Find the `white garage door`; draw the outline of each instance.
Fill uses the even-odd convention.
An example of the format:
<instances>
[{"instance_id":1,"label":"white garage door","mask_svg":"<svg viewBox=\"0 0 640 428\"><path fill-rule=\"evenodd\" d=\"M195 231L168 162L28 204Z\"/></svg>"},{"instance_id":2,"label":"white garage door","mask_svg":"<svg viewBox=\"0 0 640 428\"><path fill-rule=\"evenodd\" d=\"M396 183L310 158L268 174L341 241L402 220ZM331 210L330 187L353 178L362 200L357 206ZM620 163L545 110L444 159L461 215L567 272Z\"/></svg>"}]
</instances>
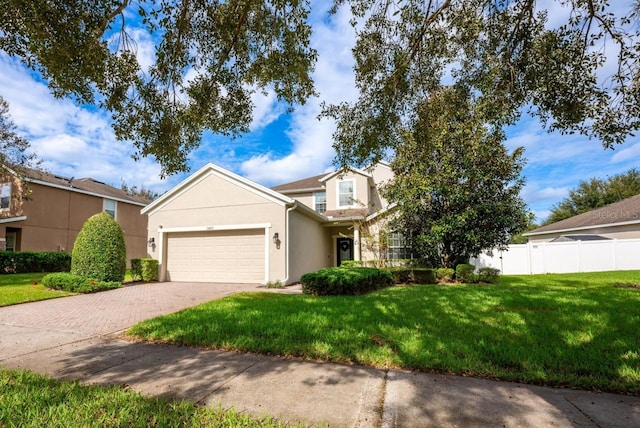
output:
<instances>
[{"instance_id":1,"label":"white garage door","mask_svg":"<svg viewBox=\"0 0 640 428\"><path fill-rule=\"evenodd\" d=\"M213 282L256 283L264 281L265 275L265 229L206 232L169 233L167 240L166 279L172 281Z\"/></svg>"}]
</instances>

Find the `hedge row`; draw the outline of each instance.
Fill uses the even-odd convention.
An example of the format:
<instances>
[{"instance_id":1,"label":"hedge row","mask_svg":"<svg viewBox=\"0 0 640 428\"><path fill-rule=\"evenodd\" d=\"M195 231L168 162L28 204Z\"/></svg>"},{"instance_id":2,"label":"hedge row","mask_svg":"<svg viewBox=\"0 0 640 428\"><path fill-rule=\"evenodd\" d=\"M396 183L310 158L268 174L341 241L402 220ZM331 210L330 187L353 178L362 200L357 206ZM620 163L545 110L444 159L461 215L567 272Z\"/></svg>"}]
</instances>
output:
<instances>
[{"instance_id":1,"label":"hedge row","mask_svg":"<svg viewBox=\"0 0 640 428\"><path fill-rule=\"evenodd\" d=\"M92 279L88 279L84 277L65 272L58 273L52 273L44 276L42 282L44 286L53 289L79 293L90 293L123 287L121 282L114 282L100 281Z\"/></svg>"},{"instance_id":2,"label":"hedge row","mask_svg":"<svg viewBox=\"0 0 640 428\"><path fill-rule=\"evenodd\" d=\"M393 276L389 271L375 268L356 267L350 268L330 267L306 274L301 277L302 289L304 294L319 295L354 295L361 294L377 290L392 285L393 281Z\"/></svg>"},{"instance_id":3,"label":"hedge row","mask_svg":"<svg viewBox=\"0 0 640 428\"><path fill-rule=\"evenodd\" d=\"M436 277L436 270L431 268L389 268L388 271L393 275L393 284L405 284L409 283L422 284L434 284L437 282Z\"/></svg>"},{"instance_id":4,"label":"hedge row","mask_svg":"<svg viewBox=\"0 0 640 428\"><path fill-rule=\"evenodd\" d=\"M133 281L142 281L149 282L158 280L159 270L159 265L158 260L151 258L135 258L130 260L131 268L131 273Z\"/></svg>"},{"instance_id":5,"label":"hedge row","mask_svg":"<svg viewBox=\"0 0 640 428\"><path fill-rule=\"evenodd\" d=\"M23 252L0 251L0 274L47 272L69 272L71 265L71 254L63 252L31 252L27 251Z\"/></svg>"}]
</instances>

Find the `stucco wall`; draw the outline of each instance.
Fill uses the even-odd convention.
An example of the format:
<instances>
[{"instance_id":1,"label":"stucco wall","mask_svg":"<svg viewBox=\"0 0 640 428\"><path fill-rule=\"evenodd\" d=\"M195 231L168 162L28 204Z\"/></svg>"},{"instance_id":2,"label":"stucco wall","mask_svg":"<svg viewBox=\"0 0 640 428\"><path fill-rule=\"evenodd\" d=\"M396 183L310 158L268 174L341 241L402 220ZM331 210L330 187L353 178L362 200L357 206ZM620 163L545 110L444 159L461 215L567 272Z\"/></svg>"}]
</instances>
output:
<instances>
[{"instance_id":1,"label":"stucco wall","mask_svg":"<svg viewBox=\"0 0 640 428\"><path fill-rule=\"evenodd\" d=\"M26 216L27 220L4 224L0 232L3 238L7 227L21 228L20 251L64 251L71 252L76 238L85 221L91 216L103 211L103 198L32 183L28 186L31 191L29 198L23 201L21 209L13 214ZM147 221L146 216L139 213L143 207L122 202L117 202L117 220L123 229L127 246L127 259L146 256L146 237Z\"/></svg>"},{"instance_id":2,"label":"stucco wall","mask_svg":"<svg viewBox=\"0 0 640 428\"><path fill-rule=\"evenodd\" d=\"M354 198L357 202L351 207L356 208L369 208L370 200L369 178L361 174L355 173L350 171L342 175L338 174L326 181L327 210L333 210L346 208L338 206L338 182L346 180L354 180L355 184L354 189Z\"/></svg>"},{"instance_id":3,"label":"stucco wall","mask_svg":"<svg viewBox=\"0 0 640 428\"><path fill-rule=\"evenodd\" d=\"M160 234L160 228L224 226L270 223L271 227L269 233L269 264L270 280L282 279L286 277L285 268L285 250L283 245L278 249L271 239L274 233L278 232L281 240L285 232L285 209L284 205L272 201L215 174L211 173L204 176L199 180L173 197L169 197L165 203L160 205L149 214L148 229L148 238L154 238L159 244ZM147 248L148 256L159 259L160 244ZM166 260L159 260L161 265L165 265ZM165 241L167 233L163 233Z\"/></svg>"},{"instance_id":4,"label":"stucco wall","mask_svg":"<svg viewBox=\"0 0 640 428\"><path fill-rule=\"evenodd\" d=\"M303 274L333 265L332 242L327 228L323 227L318 221L298 211L291 211L289 219L289 244L291 248L289 263L289 283L297 282Z\"/></svg>"}]
</instances>

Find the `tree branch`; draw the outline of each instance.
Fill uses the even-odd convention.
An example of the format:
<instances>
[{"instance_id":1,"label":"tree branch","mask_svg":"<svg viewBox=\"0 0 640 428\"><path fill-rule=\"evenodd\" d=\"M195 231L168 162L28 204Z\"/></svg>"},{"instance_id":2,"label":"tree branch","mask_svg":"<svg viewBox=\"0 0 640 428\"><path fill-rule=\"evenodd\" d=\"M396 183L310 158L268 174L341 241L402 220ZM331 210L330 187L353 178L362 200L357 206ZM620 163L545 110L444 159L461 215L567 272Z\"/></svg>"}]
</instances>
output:
<instances>
[{"instance_id":1,"label":"tree branch","mask_svg":"<svg viewBox=\"0 0 640 428\"><path fill-rule=\"evenodd\" d=\"M101 25L94 33L96 40L100 38L104 33L106 29L109 24L114 18L122 13L130 4L132 0L124 0L121 4L108 15L106 16Z\"/></svg>"}]
</instances>

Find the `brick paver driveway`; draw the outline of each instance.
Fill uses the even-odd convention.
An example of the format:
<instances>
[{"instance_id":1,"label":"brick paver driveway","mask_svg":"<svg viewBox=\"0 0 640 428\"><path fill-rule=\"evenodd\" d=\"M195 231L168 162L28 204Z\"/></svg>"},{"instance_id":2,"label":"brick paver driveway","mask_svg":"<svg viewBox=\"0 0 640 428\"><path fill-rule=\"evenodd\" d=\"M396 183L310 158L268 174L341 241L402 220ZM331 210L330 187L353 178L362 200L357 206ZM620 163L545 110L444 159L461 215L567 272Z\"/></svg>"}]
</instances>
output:
<instances>
[{"instance_id":1,"label":"brick paver driveway","mask_svg":"<svg viewBox=\"0 0 640 428\"><path fill-rule=\"evenodd\" d=\"M0 308L0 326L34 327L49 331L75 333L86 335L104 335L125 329L145 319L178 311L185 308L241 291L257 290L258 284L225 284L164 282L128 286L120 289L91 294L79 295Z\"/></svg>"}]
</instances>

